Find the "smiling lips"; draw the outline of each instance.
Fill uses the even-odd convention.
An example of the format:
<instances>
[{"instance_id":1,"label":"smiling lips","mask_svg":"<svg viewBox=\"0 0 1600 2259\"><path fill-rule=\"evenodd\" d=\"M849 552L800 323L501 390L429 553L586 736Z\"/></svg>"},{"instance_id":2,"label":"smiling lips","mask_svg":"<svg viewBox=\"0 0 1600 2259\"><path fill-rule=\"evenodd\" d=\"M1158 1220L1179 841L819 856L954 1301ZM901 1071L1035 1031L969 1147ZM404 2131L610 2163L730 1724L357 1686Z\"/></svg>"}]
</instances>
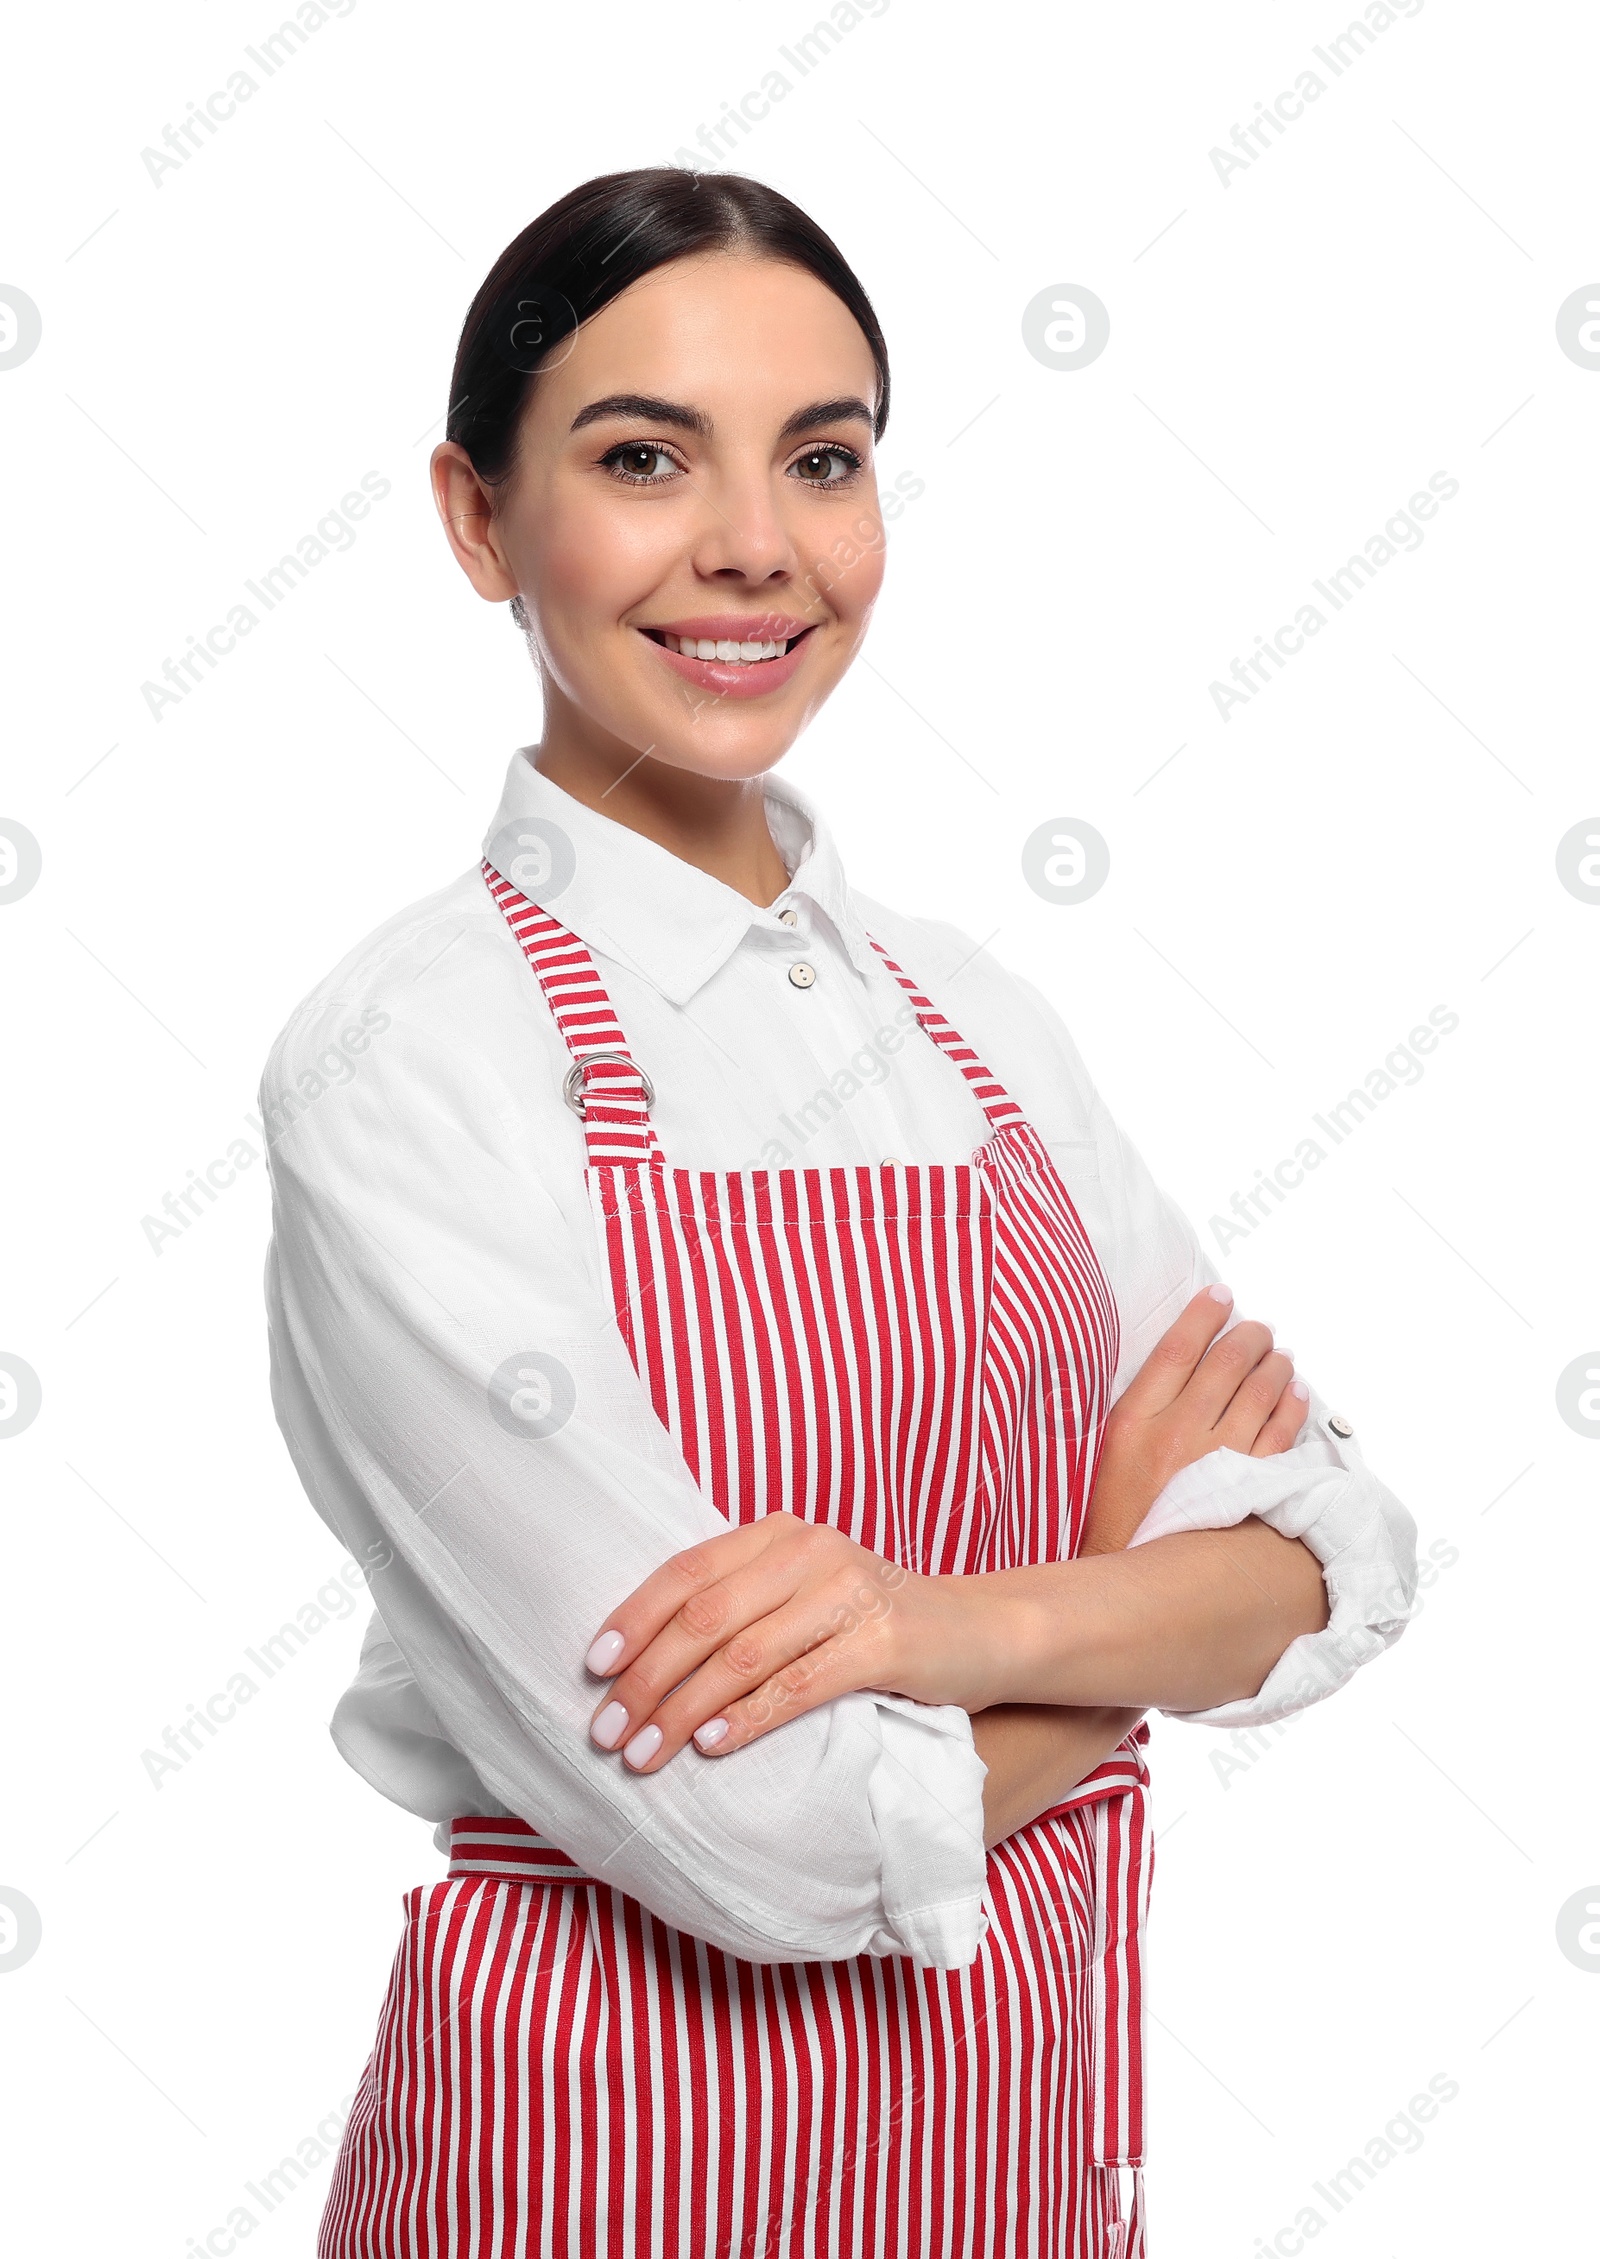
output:
<instances>
[{"instance_id":1,"label":"smiling lips","mask_svg":"<svg viewBox=\"0 0 1600 2259\"><path fill-rule=\"evenodd\" d=\"M682 679L723 696L739 698L764 695L784 685L796 671L813 624L782 614L696 616L638 630L661 653L664 663Z\"/></svg>"}]
</instances>

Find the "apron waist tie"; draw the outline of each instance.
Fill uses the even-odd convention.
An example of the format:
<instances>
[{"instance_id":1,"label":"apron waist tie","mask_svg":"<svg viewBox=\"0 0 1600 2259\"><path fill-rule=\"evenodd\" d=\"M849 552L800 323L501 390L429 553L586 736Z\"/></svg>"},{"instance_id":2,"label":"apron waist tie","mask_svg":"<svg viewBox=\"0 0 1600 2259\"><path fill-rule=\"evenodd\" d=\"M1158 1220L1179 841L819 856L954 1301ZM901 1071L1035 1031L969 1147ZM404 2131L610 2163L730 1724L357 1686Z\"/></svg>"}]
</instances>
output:
<instances>
[{"instance_id":1,"label":"apron waist tie","mask_svg":"<svg viewBox=\"0 0 1600 2259\"><path fill-rule=\"evenodd\" d=\"M1142 1751L1150 1730L1144 1721L1085 1779L1058 1810L1086 1807L1092 1830L1096 1904L1090 2007L1093 2049L1092 2154L1097 2166L1134 2168L1134 2204L1127 2226L1129 2259L1143 2250L1142 2167L1144 2160L1145 2023L1143 1945L1153 1862L1153 1828L1149 1773Z\"/></svg>"},{"instance_id":2,"label":"apron waist tie","mask_svg":"<svg viewBox=\"0 0 1600 2259\"><path fill-rule=\"evenodd\" d=\"M1092 2156L1098 2166L1141 2167L1144 2154L1144 2020L1142 1940L1150 1886L1153 1847L1149 1779L1142 1746L1150 1731L1143 1721L1110 1756L1040 1820L1084 1809L1092 1827L1096 1908L1089 2005L1093 2045ZM465 1817L451 1820L449 1879L491 1879L548 1887L593 1885L601 1881L518 1817ZM1143 2242L1137 2177L1134 2210L1127 2224L1130 2259Z\"/></svg>"},{"instance_id":3,"label":"apron waist tie","mask_svg":"<svg viewBox=\"0 0 1600 2259\"><path fill-rule=\"evenodd\" d=\"M597 1882L577 1862L517 1817L455 1817L450 1824L450 1862L447 1879L487 1878L556 1886Z\"/></svg>"}]
</instances>

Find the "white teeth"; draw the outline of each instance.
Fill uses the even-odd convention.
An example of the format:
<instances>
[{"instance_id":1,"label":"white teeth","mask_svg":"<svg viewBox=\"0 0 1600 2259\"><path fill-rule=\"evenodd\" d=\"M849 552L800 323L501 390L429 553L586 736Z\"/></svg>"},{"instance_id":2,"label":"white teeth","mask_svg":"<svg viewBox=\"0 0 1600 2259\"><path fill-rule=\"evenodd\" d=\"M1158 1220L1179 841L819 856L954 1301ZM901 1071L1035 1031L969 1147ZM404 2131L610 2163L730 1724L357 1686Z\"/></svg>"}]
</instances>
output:
<instances>
[{"instance_id":1,"label":"white teeth","mask_svg":"<svg viewBox=\"0 0 1600 2259\"><path fill-rule=\"evenodd\" d=\"M786 640L746 640L679 637L665 632L662 639L666 648L684 656L724 663L746 664L763 662L782 656L788 646Z\"/></svg>"}]
</instances>

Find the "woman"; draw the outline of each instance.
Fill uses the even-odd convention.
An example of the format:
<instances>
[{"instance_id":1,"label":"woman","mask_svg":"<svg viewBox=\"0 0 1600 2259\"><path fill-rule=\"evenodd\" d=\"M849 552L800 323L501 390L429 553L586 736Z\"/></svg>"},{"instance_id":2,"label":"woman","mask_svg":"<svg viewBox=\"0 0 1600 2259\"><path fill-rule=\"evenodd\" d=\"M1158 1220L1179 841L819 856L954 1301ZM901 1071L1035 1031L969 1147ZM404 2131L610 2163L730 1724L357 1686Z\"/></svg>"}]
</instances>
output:
<instances>
[{"instance_id":1,"label":"woman","mask_svg":"<svg viewBox=\"0 0 1600 2259\"><path fill-rule=\"evenodd\" d=\"M449 1878L417 1890L322 2225L323 2254L1130 2253L1143 2248L1140 1930L1150 1869L1146 1708L1232 1723L1280 1716L1329 1691L1399 1633L1414 1583L1411 1525L1261 1326L1244 1322L1101 1105L1049 1004L950 926L905 918L852 892L817 812L771 772L860 648L883 568L872 450L888 412L888 361L868 299L832 243L786 200L752 181L654 169L587 183L515 239L468 312L432 481L451 549L480 596L511 605L542 679L544 737L515 755L481 868L383 926L299 1007L267 1068L276 1217L269 1292L277 1411L312 1502L370 1571L377 1611L334 1738L379 1790L439 1823ZM330 1050L354 1070L333 1089L315 1066Z\"/></svg>"}]
</instances>

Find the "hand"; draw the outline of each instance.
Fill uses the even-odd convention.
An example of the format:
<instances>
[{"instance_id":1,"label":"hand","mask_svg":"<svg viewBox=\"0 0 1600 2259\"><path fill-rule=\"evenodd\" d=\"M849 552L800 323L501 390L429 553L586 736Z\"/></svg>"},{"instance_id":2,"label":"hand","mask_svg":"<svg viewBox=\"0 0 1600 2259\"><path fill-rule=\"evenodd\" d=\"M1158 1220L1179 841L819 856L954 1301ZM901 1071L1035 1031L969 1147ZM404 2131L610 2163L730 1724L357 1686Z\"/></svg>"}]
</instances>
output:
<instances>
[{"instance_id":1,"label":"hand","mask_svg":"<svg viewBox=\"0 0 1600 2259\"><path fill-rule=\"evenodd\" d=\"M1221 1346L1212 1347L1233 1303L1231 1293L1220 1287L1197 1296L1155 1350L1111 1415L1081 1553L1121 1551L1170 1475L1224 1441L1260 1456L1290 1446L1305 1416L1306 1394L1295 1395L1287 1352L1271 1353L1271 1334L1256 1326L1262 1349L1246 1377L1256 1396L1240 1380L1226 1401L1222 1435L1195 1375L1210 1364L1207 1386L1219 1379ZM986 1842L991 1846L1060 1799L1130 1732L1144 1713L1136 1708L1017 1705L993 1708L973 1720L974 1742L989 1771L984 1790ZM1226 1340L1245 1370L1252 1329L1237 1328Z\"/></svg>"},{"instance_id":2,"label":"hand","mask_svg":"<svg viewBox=\"0 0 1600 2259\"><path fill-rule=\"evenodd\" d=\"M652 1575L607 1620L588 1653L589 1670L614 1682L590 1726L593 1738L642 1773L660 1769L693 1737L703 1755L727 1755L783 1722L849 1692L870 1689L980 1710L999 1697L1007 1647L1005 1603L995 1577L921 1577L868 1550L837 1529L777 1512L677 1554Z\"/></svg>"},{"instance_id":3,"label":"hand","mask_svg":"<svg viewBox=\"0 0 1600 2259\"><path fill-rule=\"evenodd\" d=\"M1223 1332L1234 1300L1226 1286L1211 1286L1197 1294L1158 1343L1111 1412L1080 1554L1116 1551L1124 1547L1172 1475L1222 1445L1252 1456L1269 1456L1291 1448L1307 1415L1309 1389L1293 1377L1292 1353L1274 1348L1269 1328L1247 1320Z\"/></svg>"},{"instance_id":4,"label":"hand","mask_svg":"<svg viewBox=\"0 0 1600 2259\"><path fill-rule=\"evenodd\" d=\"M893 1692L927 1703L955 1703L975 1713L1017 1698L1026 1626L1038 1645L1041 1614L1064 1627L1062 1580L1075 1577L1072 1563L974 1576L923 1577L876 1555L833 1528L779 1513L726 1532L668 1560L606 1621L589 1651L589 1669L615 1682L591 1723L593 1738L641 1773L659 1770L693 1738L703 1755L727 1755L784 1722L853 1690ZM1266 1327L1242 1324L1217 1340L1232 1303L1206 1289L1170 1329L1112 1413L1083 1551L1120 1551L1173 1472L1222 1444L1261 1455L1289 1447L1306 1415L1286 1355L1274 1354ZM1053 1688L1041 1698L1071 1704L1090 1697Z\"/></svg>"}]
</instances>

